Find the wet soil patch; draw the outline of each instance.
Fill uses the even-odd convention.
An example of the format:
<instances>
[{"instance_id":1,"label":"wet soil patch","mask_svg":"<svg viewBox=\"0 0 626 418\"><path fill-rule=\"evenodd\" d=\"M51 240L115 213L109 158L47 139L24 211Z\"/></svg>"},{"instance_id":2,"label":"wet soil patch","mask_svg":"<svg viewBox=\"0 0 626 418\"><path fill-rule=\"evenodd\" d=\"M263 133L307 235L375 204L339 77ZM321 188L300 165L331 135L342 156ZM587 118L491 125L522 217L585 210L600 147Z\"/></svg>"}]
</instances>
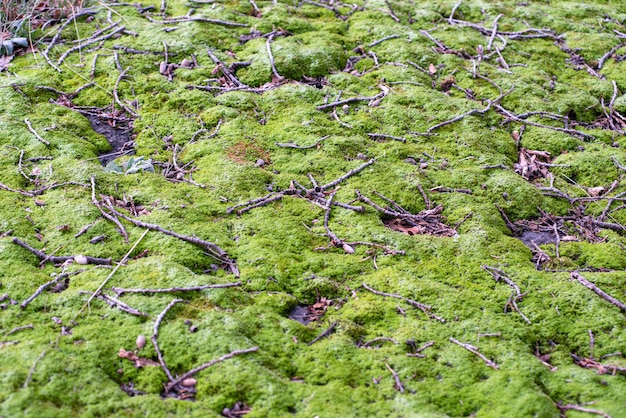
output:
<instances>
[{"instance_id":1,"label":"wet soil patch","mask_svg":"<svg viewBox=\"0 0 626 418\"><path fill-rule=\"evenodd\" d=\"M98 159L104 167L111 161L122 155L129 154L134 154L134 142L131 135L133 129L132 120L120 120L120 118L111 118L104 115L99 115L85 112L81 112L89 121L94 131L104 136L111 146L111 150L104 154L99 155Z\"/></svg>"}]
</instances>

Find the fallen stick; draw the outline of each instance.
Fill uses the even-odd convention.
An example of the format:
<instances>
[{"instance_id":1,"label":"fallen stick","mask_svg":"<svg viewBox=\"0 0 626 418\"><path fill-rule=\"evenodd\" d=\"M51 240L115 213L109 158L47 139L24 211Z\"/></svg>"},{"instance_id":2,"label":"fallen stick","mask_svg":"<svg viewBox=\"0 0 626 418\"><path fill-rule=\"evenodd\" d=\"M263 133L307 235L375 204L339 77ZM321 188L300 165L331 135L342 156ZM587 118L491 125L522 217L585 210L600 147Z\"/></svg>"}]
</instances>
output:
<instances>
[{"instance_id":1,"label":"fallen stick","mask_svg":"<svg viewBox=\"0 0 626 418\"><path fill-rule=\"evenodd\" d=\"M127 261L129 256L145 236L149 230L147 228L139 239L135 243L122 259L105 279L98 288L89 298L87 301L79 311L76 316L76 318L81 314L84 309L88 306L93 298L97 296L105 285L109 280L115 273L119 268L121 266Z\"/></svg>"},{"instance_id":2,"label":"fallen stick","mask_svg":"<svg viewBox=\"0 0 626 418\"><path fill-rule=\"evenodd\" d=\"M310 342L306 345L310 346L322 339L330 335L334 330L337 324L337 322L333 322L329 327L317 336Z\"/></svg>"},{"instance_id":3,"label":"fallen stick","mask_svg":"<svg viewBox=\"0 0 626 418\"><path fill-rule=\"evenodd\" d=\"M404 297L400 295L387 293L375 290L363 282L362 287L374 294L398 299L402 300L413 306L418 308L424 312L428 316L436 319L445 324L445 319L442 318L436 315L431 312L432 307L408 298Z\"/></svg>"},{"instance_id":4,"label":"fallen stick","mask_svg":"<svg viewBox=\"0 0 626 418\"><path fill-rule=\"evenodd\" d=\"M82 270L76 272L70 273L63 273L59 275L54 279L42 285L28 298L20 304L20 308L23 309L45 290L47 288L52 285L57 283L67 278L71 275L79 274Z\"/></svg>"},{"instance_id":5,"label":"fallen stick","mask_svg":"<svg viewBox=\"0 0 626 418\"><path fill-rule=\"evenodd\" d=\"M238 355L259 351L257 346L248 349L240 350L236 350L219 358L210 361L187 372L175 380L172 381L167 385L166 390L169 391L174 387L179 384L186 379L203 370L213 365Z\"/></svg>"},{"instance_id":6,"label":"fallen stick","mask_svg":"<svg viewBox=\"0 0 626 418\"><path fill-rule=\"evenodd\" d=\"M50 146L50 142L41 137L32 126L30 122L26 117L24 120L24 122L27 126L28 130L40 141L46 145Z\"/></svg>"},{"instance_id":7,"label":"fallen stick","mask_svg":"<svg viewBox=\"0 0 626 418\"><path fill-rule=\"evenodd\" d=\"M113 286L111 290L119 296L121 296L126 293L171 293L178 292L197 291L206 289L225 288L241 286L242 284L240 281L235 283L217 284L204 285L180 288L178 287L155 289L133 289L114 287Z\"/></svg>"},{"instance_id":8,"label":"fallen stick","mask_svg":"<svg viewBox=\"0 0 626 418\"><path fill-rule=\"evenodd\" d=\"M17 238L13 238L12 242L26 249L35 255L41 260L55 264L60 264L65 262L69 260L80 260L80 264L109 265L111 265L111 258L104 259L102 258L92 257L80 255L64 256L50 256L43 252L32 247L26 243Z\"/></svg>"},{"instance_id":9,"label":"fallen stick","mask_svg":"<svg viewBox=\"0 0 626 418\"><path fill-rule=\"evenodd\" d=\"M395 382L395 386L397 390L401 393L404 393L405 390L403 385L398 374L386 363L385 364L386 368L391 372Z\"/></svg>"},{"instance_id":10,"label":"fallen stick","mask_svg":"<svg viewBox=\"0 0 626 418\"><path fill-rule=\"evenodd\" d=\"M499 370L499 368L495 363L479 352L477 348L470 345L471 344L466 344L459 341L451 337L450 336L449 340L454 343L462 347L471 352L479 357L490 367L494 368L495 370Z\"/></svg>"},{"instance_id":11,"label":"fallen stick","mask_svg":"<svg viewBox=\"0 0 626 418\"><path fill-rule=\"evenodd\" d=\"M623 311L626 311L626 305L620 301L613 297L608 294L599 288L593 283L589 281L578 273L578 271L574 271L570 273L571 280L574 279L607 301L616 306Z\"/></svg>"},{"instance_id":12,"label":"fallen stick","mask_svg":"<svg viewBox=\"0 0 626 418\"><path fill-rule=\"evenodd\" d=\"M182 299L174 299L168 304L158 316L155 321L153 329L153 334L151 340L153 344L158 357L159 362L161 366L168 378L171 383L174 379L172 375L165 362L161 352L159 348L157 339L158 335L158 330L160 325L168 311L176 304L181 302L186 303L186 301Z\"/></svg>"}]
</instances>

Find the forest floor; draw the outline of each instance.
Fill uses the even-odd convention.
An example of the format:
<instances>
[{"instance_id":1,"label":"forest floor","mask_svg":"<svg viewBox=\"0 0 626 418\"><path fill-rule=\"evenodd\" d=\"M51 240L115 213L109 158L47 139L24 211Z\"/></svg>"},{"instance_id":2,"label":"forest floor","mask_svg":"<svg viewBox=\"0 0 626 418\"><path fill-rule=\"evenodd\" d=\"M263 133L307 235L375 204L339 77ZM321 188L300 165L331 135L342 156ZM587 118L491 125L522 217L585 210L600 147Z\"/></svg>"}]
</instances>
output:
<instances>
[{"instance_id":1,"label":"forest floor","mask_svg":"<svg viewBox=\"0 0 626 418\"><path fill-rule=\"evenodd\" d=\"M26 31L4 32L0 60L0 413L2 417L139 416L499 417L626 416L626 12L621 1L488 2L414 1L145 0L128 4L104 0L85 5L66 18Z\"/></svg>"}]
</instances>

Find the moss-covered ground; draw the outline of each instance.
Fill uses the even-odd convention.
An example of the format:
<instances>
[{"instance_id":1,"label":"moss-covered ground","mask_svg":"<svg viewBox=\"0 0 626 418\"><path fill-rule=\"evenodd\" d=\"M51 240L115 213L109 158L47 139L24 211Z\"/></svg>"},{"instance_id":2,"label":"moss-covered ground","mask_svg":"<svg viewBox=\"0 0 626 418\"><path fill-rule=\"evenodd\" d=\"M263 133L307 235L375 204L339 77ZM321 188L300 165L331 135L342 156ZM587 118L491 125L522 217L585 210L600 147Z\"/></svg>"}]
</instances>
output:
<instances>
[{"instance_id":1,"label":"moss-covered ground","mask_svg":"<svg viewBox=\"0 0 626 418\"><path fill-rule=\"evenodd\" d=\"M33 49L16 56L0 77L0 183L0 224L0 326L0 416L217 416L241 401L251 410L246 416L357 417L391 416L582 417L584 408L626 418L626 313L571 278L573 269L617 300L626 301L626 237L618 226L626 223L622 200L626 142L619 116L626 115L626 10L622 1L465 1L455 9L455 1L356 0L354 5L328 2L143 0L140 4L94 1L92 11L60 29L53 24L32 33ZM415 214L426 209L420 186L457 235L408 235L385 227L383 215L367 204L362 213L333 205L327 225L341 241L374 243L405 254L387 254L381 246L332 247L324 225L325 209L293 194L240 214L226 212L229 207L301 184L310 188L309 173L323 185L372 159L376 162L325 192L337 201L357 205L355 189L384 206L374 189ZM589 241L572 229L577 240L539 246L551 260L537 270L532 251L507 228L507 223L549 214L563 216L584 203L586 216L613 225L612 230L593 224L600 239ZM150 159L156 170L121 174L104 169L97 157L111 150L106 138L94 132L84 109L132 119L136 155ZM120 347L132 352L138 334L149 340L138 356L157 361L151 338L156 317L176 297L189 302L176 304L161 321L157 342L173 377L232 351L258 347L258 351L235 356L195 374L195 401L162 397L168 378L160 366L138 367L118 354ZM239 278L197 246L153 230L140 240L145 229L122 219L128 241L92 202L91 177L97 201L102 195L144 206L142 213L116 209L134 219L216 243L237 263ZM87 299L109 277L102 294L115 296L111 287L155 289L241 282L242 286L173 293L119 295L119 299L150 317L134 316L94 298L81 313ZM128 260L116 270L90 265L45 263L12 240L16 237L51 256L81 255L119 260L139 241ZM551 153L550 177L529 181L513 170L521 148ZM331 300L324 315L306 325L288 317L294 308ZM19 305L58 274L79 271L61 292L44 291L22 310ZM362 286L427 304L443 323L403 300L371 293ZM504 280L497 281L481 265L506 273L524 295L518 299ZM237 91L206 50L220 60L230 70L245 87ZM543 188L552 187L572 197L597 196L601 199L570 202ZM497 370L450 338L469 345L497 365ZM333 108L317 110L326 103L364 97ZM429 128L472 110L477 111L442 127ZM122 32L86 45L88 41L123 27ZM335 322L333 332L307 345ZM33 196L31 191L72 181ZM184 178L166 174L183 166ZM196 18L239 23L237 27ZM128 154L115 160L124 169ZM507 118L504 110L524 118Z\"/></svg>"}]
</instances>

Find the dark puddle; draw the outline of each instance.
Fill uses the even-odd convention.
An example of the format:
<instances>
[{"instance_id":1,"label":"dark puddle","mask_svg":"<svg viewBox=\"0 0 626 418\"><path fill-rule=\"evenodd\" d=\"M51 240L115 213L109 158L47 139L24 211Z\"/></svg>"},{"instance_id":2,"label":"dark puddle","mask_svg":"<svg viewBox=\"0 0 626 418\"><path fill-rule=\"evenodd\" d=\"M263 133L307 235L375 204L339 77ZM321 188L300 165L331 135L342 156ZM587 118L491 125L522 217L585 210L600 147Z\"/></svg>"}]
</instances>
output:
<instances>
[{"instance_id":1,"label":"dark puddle","mask_svg":"<svg viewBox=\"0 0 626 418\"><path fill-rule=\"evenodd\" d=\"M96 115L89 113L85 113L81 112L89 121L94 131L104 136L111 146L111 150L105 154L101 154L98 158L104 167L111 161L122 155L134 153L134 142L132 138L132 120L121 120L108 118L105 116Z\"/></svg>"},{"instance_id":2,"label":"dark puddle","mask_svg":"<svg viewBox=\"0 0 626 418\"><path fill-rule=\"evenodd\" d=\"M288 317L291 319L301 323L305 325L309 324L311 321L311 316L307 306L296 305L289 313Z\"/></svg>"},{"instance_id":3,"label":"dark puddle","mask_svg":"<svg viewBox=\"0 0 626 418\"><path fill-rule=\"evenodd\" d=\"M538 231L524 230L520 236L514 236L523 242L527 246L532 249L534 249L533 243L537 245L552 244L557 244L557 239L555 233L552 231Z\"/></svg>"}]
</instances>

